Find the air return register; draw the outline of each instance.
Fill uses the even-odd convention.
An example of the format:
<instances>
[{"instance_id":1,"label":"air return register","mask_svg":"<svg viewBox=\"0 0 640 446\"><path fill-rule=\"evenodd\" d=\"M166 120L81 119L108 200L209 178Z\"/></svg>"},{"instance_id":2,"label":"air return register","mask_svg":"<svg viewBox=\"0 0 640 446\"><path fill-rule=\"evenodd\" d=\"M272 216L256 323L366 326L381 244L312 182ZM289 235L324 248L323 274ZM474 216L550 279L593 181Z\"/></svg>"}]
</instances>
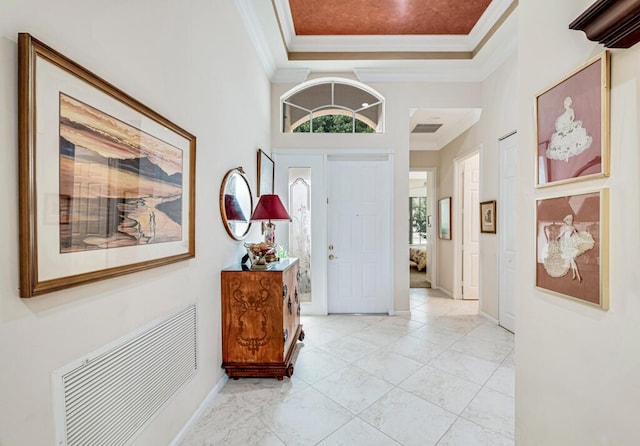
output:
<instances>
[{"instance_id":1,"label":"air return register","mask_svg":"<svg viewBox=\"0 0 640 446\"><path fill-rule=\"evenodd\" d=\"M53 400L56 419L56 444L69 446L80 445L126 445L146 426L182 385L194 375L197 369L197 355L196 306L192 305L169 319L143 328L127 338L110 345L53 373Z\"/></svg>"}]
</instances>

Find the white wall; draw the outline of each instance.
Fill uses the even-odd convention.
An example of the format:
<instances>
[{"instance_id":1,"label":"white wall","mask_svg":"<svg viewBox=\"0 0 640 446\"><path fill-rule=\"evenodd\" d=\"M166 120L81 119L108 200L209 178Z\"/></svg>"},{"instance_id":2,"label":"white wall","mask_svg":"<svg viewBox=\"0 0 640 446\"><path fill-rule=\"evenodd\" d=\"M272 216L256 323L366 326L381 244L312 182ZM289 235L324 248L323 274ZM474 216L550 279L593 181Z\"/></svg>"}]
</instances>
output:
<instances>
[{"instance_id":1,"label":"white wall","mask_svg":"<svg viewBox=\"0 0 640 446\"><path fill-rule=\"evenodd\" d=\"M393 151L393 198L394 204L393 223L394 307L396 311L409 311L409 280L406 265L406 244L409 227L407 202L408 192L409 150L409 109L414 108L474 108L480 106L482 90L480 83L380 83L369 85L386 98L385 114L386 118L384 134L310 134L292 133L284 134L280 132L280 116L279 97L295 85L289 84L274 84L272 88L272 147L280 149L303 149L307 148L322 149L385 149ZM346 74L340 77L353 78Z\"/></svg>"},{"instance_id":2,"label":"white wall","mask_svg":"<svg viewBox=\"0 0 640 446\"><path fill-rule=\"evenodd\" d=\"M519 56L518 166L517 245L518 255L517 270L518 296L516 349L516 442L519 446L540 445L636 445L640 436L640 424L637 419L640 396L640 295L637 288L640 275L640 207L638 203L640 160L639 152L640 92L640 44L630 49L612 51L611 112L611 178L539 190L534 189L535 141L533 107L535 95L602 51L602 45L588 41L582 32L569 30L567 25L591 4L593 0L525 0L520 2ZM604 311L535 289L534 214L535 199L554 192L571 193L602 186L610 187L610 310Z\"/></svg>"},{"instance_id":3,"label":"white wall","mask_svg":"<svg viewBox=\"0 0 640 446\"><path fill-rule=\"evenodd\" d=\"M227 236L221 224L218 201L220 182L227 170L242 164L255 188L256 148L270 146L270 86L232 2L151 0L105 2L94 0L3 0L0 17L0 147L4 156L0 168L0 200L3 204L0 235L0 347L0 445L47 445L55 443L50 382L51 372L151 322L169 316L195 302L199 312L199 372L137 440L138 444L168 445L221 376L219 270L240 259L242 247ZM18 298L17 90L17 32L30 33L197 136L196 217L196 259L29 299Z\"/></svg>"},{"instance_id":4,"label":"white wall","mask_svg":"<svg viewBox=\"0 0 640 446\"><path fill-rule=\"evenodd\" d=\"M481 178L480 201L499 200L500 173L499 138L515 130L517 126L517 70L518 56L514 53L482 83L482 113L479 121L470 129L454 140L440 151L439 166L439 198L454 196L454 161L476 150L481 150ZM481 276L481 311L494 319L498 319L498 279L497 258L498 238L496 234L481 234L480 241L481 260L480 264ZM438 240L439 254L438 286L452 293L454 286L453 270L454 260L454 241ZM452 199L459 200L459 196ZM498 201L498 213L500 204Z\"/></svg>"}]
</instances>

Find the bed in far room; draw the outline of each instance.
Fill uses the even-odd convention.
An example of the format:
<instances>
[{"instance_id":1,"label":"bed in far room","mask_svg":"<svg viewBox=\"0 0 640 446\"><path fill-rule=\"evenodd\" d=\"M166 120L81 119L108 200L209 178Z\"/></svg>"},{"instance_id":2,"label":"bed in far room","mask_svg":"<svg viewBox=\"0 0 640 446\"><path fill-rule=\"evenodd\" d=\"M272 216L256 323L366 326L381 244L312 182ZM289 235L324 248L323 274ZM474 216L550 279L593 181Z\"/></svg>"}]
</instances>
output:
<instances>
[{"instance_id":1,"label":"bed in far room","mask_svg":"<svg viewBox=\"0 0 640 446\"><path fill-rule=\"evenodd\" d=\"M430 282L426 279L427 263L427 256L426 247L414 246L409 246L409 258L410 280L410 288L430 288L431 286Z\"/></svg>"}]
</instances>

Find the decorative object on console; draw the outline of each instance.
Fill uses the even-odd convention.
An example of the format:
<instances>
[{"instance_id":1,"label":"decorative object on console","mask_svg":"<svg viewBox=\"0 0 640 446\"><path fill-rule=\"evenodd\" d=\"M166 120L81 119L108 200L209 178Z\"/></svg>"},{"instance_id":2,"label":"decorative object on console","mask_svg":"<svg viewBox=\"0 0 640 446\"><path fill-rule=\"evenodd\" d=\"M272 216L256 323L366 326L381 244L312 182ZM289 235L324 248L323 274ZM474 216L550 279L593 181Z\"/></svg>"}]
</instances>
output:
<instances>
[{"instance_id":1,"label":"decorative object on console","mask_svg":"<svg viewBox=\"0 0 640 446\"><path fill-rule=\"evenodd\" d=\"M245 243L244 245L247 251L248 260L251 262L251 269L266 269L274 265L274 264L278 259L276 252L277 248L275 245L265 242L261 242L259 243ZM243 265L246 261L243 257Z\"/></svg>"},{"instance_id":2,"label":"decorative object on console","mask_svg":"<svg viewBox=\"0 0 640 446\"><path fill-rule=\"evenodd\" d=\"M251 225L246 216L250 214L253 204L253 200L251 190L248 179L241 166L228 171L222 181L220 191L220 211L223 224L229 236L236 240L241 240L246 237L250 229Z\"/></svg>"},{"instance_id":3,"label":"decorative object on console","mask_svg":"<svg viewBox=\"0 0 640 446\"><path fill-rule=\"evenodd\" d=\"M579 16L569 25L569 29L584 31L589 40L598 42L609 48L629 48L640 41L640 0L598 0Z\"/></svg>"},{"instance_id":4,"label":"decorative object on console","mask_svg":"<svg viewBox=\"0 0 640 446\"><path fill-rule=\"evenodd\" d=\"M257 195L259 197L264 194L273 194L274 190L274 161L264 152L259 148L257 154L258 175L257 182L258 186Z\"/></svg>"},{"instance_id":5,"label":"decorative object on console","mask_svg":"<svg viewBox=\"0 0 640 446\"><path fill-rule=\"evenodd\" d=\"M111 84L26 33L19 33L19 144L20 296L29 297L188 259L195 256L195 137Z\"/></svg>"},{"instance_id":6,"label":"decorative object on console","mask_svg":"<svg viewBox=\"0 0 640 446\"><path fill-rule=\"evenodd\" d=\"M549 88L538 94L535 101L536 131L537 142L536 151L536 187L541 187L601 177L609 175L609 52L603 52Z\"/></svg>"},{"instance_id":7,"label":"decorative object on console","mask_svg":"<svg viewBox=\"0 0 640 446\"><path fill-rule=\"evenodd\" d=\"M497 219L496 208L496 200L481 202L480 205L480 221L481 225L480 232L483 233L496 233L496 223Z\"/></svg>"},{"instance_id":8,"label":"decorative object on console","mask_svg":"<svg viewBox=\"0 0 640 446\"><path fill-rule=\"evenodd\" d=\"M536 286L546 291L605 309L609 307L608 226L608 188L594 192L538 199L536 206L537 249L536 272Z\"/></svg>"},{"instance_id":9,"label":"decorative object on console","mask_svg":"<svg viewBox=\"0 0 640 446\"><path fill-rule=\"evenodd\" d=\"M300 323L301 306L298 285L299 278L297 258L290 258L276 263L274 268L264 271L248 271L239 266L228 267L221 272L222 346L223 366L229 377L236 378L245 376L256 377L272 376L280 380L285 376L291 377L294 370L298 340L303 341L305 334Z\"/></svg>"},{"instance_id":10,"label":"decorative object on console","mask_svg":"<svg viewBox=\"0 0 640 446\"><path fill-rule=\"evenodd\" d=\"M268 221L264 228L265 242L272 245L275 245L275 226L271 220L291 221L291 218L281 201L278 195L272 194L262 194L251 217L251 221Z\"/></svg>"}]
</instances>

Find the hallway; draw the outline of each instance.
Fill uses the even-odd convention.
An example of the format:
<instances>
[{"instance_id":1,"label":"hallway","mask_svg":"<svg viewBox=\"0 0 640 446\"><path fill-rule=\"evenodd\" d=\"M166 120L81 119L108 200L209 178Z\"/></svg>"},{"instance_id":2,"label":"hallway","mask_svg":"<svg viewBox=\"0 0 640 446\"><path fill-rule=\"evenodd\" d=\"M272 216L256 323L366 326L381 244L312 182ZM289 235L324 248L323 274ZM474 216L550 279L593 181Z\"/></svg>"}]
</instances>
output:
<instances>
[{"instance_id":1,"label":"hallway","mask_svg":"<svg viewBox=\"0 0 640 446\"><path fill-rule=\"evenodd\" d=\"M453 301L435 289L411 289L411 317L367 316L302 316L306 335L291 379L244 379L228 381L182 444L186 446L207 445L368 445L387 445L490 446L513 445L514 421L514 336L477 315L478 301Z\"/></svg>"}]
</instances>

